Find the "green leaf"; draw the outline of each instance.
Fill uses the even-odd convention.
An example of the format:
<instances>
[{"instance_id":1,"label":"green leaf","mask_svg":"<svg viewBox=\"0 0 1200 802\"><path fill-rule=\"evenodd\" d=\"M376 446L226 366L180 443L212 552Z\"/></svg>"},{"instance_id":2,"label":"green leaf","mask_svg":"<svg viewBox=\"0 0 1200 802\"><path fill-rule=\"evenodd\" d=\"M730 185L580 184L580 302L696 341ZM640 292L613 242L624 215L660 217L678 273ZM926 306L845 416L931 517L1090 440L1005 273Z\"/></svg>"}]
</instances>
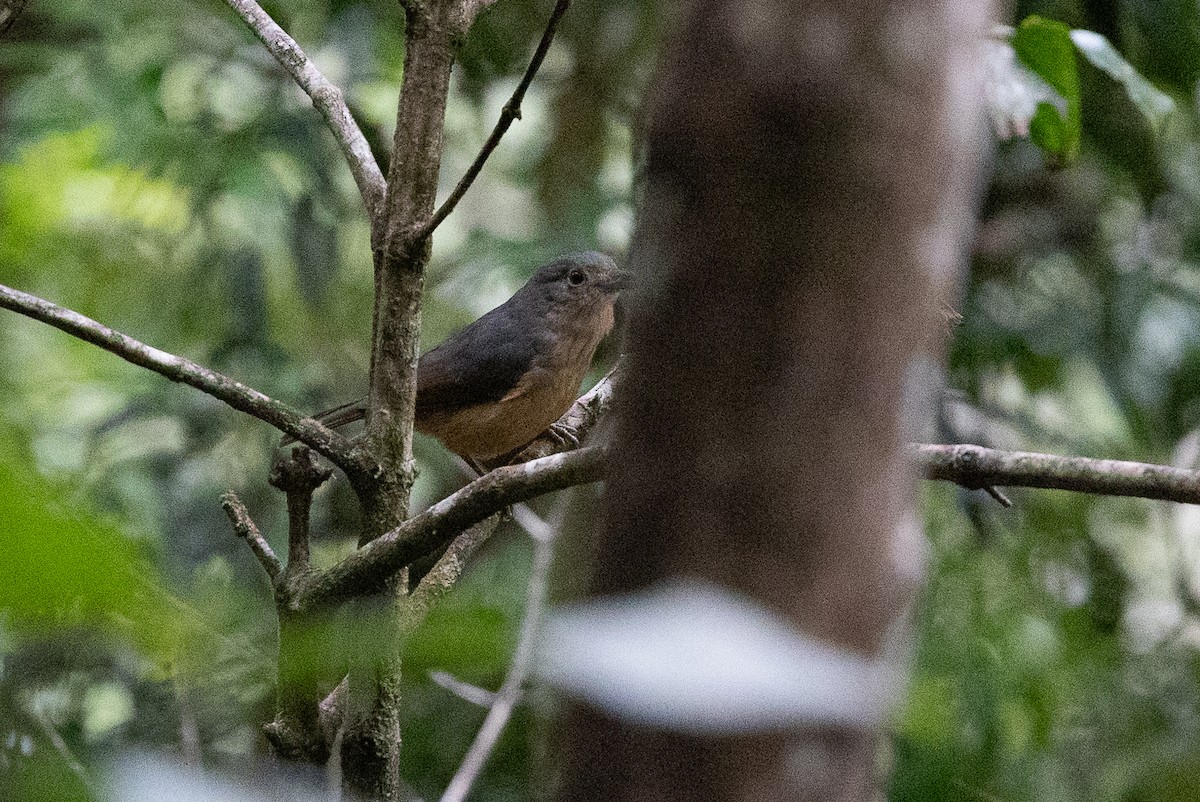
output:
<instances>
[{"instance_id":1,"label":"green leaf","mask_svg":"<svg viewBox=\"0 0 1200 802\"><path fill-rule=\"evenodd\" d=\"M1158 129L1175 109L1174 103L1170 97L1155 87L1129 64L1104 35L1086 30L1074 30L1070 32L1071 40L1082 55L1093 65L1107 74L1123 86L1129 98L1148 120L1153 128Z\"/></svg>"},{"instance_id":2,"label":"green leaf","mask_svg":"<svg viewBox=\"0 0 1200 802\"><path fill-rule=\"evenodd\" d=\"M1071 30L1064 24L1044 19L1035 15L1027 18L1020 23L1012 39L1012 45L1020 61L1050 85L1065 102L1065 108L1059 108L1048 102L1039 102L1030 126L1030 136L1059 166L1072 162L1078 154L1081 131L1081 109L1080 82L1074 44L1071 38Z\"/></svg>"},{"instance_id":3,"label":"green leaf","mask_svg":"<svg viewBox=\"0 0 1200 802\"><path fill-rule=\"evenodd\" d=\"M1018 60L1015 51L1006 37L1005 39L990 39L985 43L987 75L986 88L986 105L993 129L999 138L1029 137L1031 124L1039 104L1044 102L1056 107L1066 108L1066 102L1048 83ZM1004 36L1011 38L1014 31L1008 28Z\"/></svg>"},{"instance_id":4,"label":"green leaf","mask_svg":"<svg viewBox=\"0 0 1200 802\"><path fill-rule=\"evenodd\" d=\"M132 542L113 525L91 514L77 489L46 481L9 448L0 447L0 532L4 545L0 552L0 608L16 630L35 633L82 625L126 634L151 655L161 659L173 655L179 635L173 607L177 602L158 580L153 566Z\"/></svg>"}]
</instances>

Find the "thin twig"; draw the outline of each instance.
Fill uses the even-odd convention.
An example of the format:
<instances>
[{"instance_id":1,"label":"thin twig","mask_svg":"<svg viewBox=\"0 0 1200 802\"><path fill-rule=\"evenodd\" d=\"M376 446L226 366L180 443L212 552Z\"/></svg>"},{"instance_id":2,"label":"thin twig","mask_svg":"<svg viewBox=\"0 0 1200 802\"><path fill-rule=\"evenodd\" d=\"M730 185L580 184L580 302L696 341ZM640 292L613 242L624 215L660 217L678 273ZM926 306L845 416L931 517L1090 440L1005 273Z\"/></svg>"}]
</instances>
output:
<instances>
[{"instance_id":1,"label":"thin twig","mask_svg":"<svg viewBox=\"0 0 1200 802\"><path fill-rule=\"evenodd\" d=\"M226 0L229 6L237 12L280 65L289 73L297 84L311 99L314 106L320 111L343 153L360 192L369 217L373 222L381 211L385 194L385 180L365 138L346 105L342 91L322 74L293 39L253 0Z\"/></svg>"},{"instance_id":2,"label":"thin twig","mask_svg":"<svg viewBox=\"0 0 1200 802\"><path fill-rule=\"evenodd\" d=\"M468 528L454 539L432 567L419 582L410 595L406 609L405 624L409 630L419 626L439 599L453 588L461 576L471 556L491 535L502 520L500 514L495 514Z\"/></svg>"},{"instance_id":3,"label":"thin twig","mask_svg":"<svg viewBox=\"0 0 1200 802\"><path fill-rule=\"evenodd\" d=\"M990 485L982 488L987 494L1003 507L1008 508L1013 506L1013 502L1004 494L996 488Z\"/></svg>"},{"instance_id":4,"label":"thin twig","mask_svg":"<svg viewBox=\"0 0 1200 802\"><path fill-rule=\"evenodd\" d=\"M0 285L0 306L50 325L68 334L97 346L131 363L148 369L174 381L183 383L214 397L232 407L267 423L309 445L354 477L375 476L378 472L377 464L367 451L346 438L257 390L182 357L154 348L83 315L33 295Z\"/></svg>"},{"instance_id":5,"label":"thin twig","mask_svg":"<svg viewBox=\"0 0 1200 802\"><path fill-rule=\"evenodd\" d=\"M71 770L90 793L94 794L97 789L89 774L62 737L47 716L46 712L38 706L30 705L30 711L31 717L57 752L67 767Z\"/></svg>"},{"instance_id":6,"label":"thin twig","mask_svg":"<svg viewBox=\"0 0 1200 802\"><path fill-rule=\"evenodd\" d=\"M267 574L273 586L277 583L283 570L281 563L251 517L247 509L234 492L230 491L222 496L221 504L237 535L245 541Z\"/></svg>"},{"instance_id":7,"label":"thin twig","mask_svg":"<svg viewBox=\"0 0 1200 802\"><path fill-rule=\"evenodd\" d=\"M430 671L428 675L434 683L463 700L480 707L489 708L495 701L497 694L459 679L447 671Z\"/></svg>"},{"instance_id":8,"label":"thin twig","mask_svg":"<svg viewBox=\"0 0 1200 802\"><path fill-rule=\"evenodd\" d=\"M926 445L912 445L912 453L923 475L930 479L951 481L971 489L994 486L1057 489L1102 495L1145 498L1200 505L1200 472L1162 465L1023 452L1005 452L973 445Z\"/></svg>"},{"instance_id":9,"label":"thin twig","mask_svg":"<svg viewBox=\"0 0 1200 802\"><path fill-rule=\"evenodd\" d=\"M339 603L374 589L409 563L444 546L465 529L512 504L563 488L600 480L604 476L606 450L599 445L562 453L518 465L502 467L492 471L349 555L330 569L315 575L294 601L298 608L312 609Z\"/></svg>"},{"instance_id":10,"label":"thin twig","mask_svg":"<svg viewBox=\"0 0 1200 802\"><path fill-rule=\"evenodd\" d=\"M441 802L464 802L473 785L493 751L523 691L523 685L531 667L538 630L544 614L548 589L549 570L553 559L554 537L534 538L535 545L534 562L528 582L524 620L509 672L469 750L441 798Z\"/></svg>"},{"instance_id":11,"label":"thin twig","mask_svg":"<svg viewBox=\"0 0 1200 802\"><path fill-rule=\"evenodd\" d=\"M557 0L545 30L525 73L510 99L505 105L493 130L473 162L451 193L420 230L418 240L429 236L453 210L472 184L514 120L521 118L521 103L548 51L560 20L570 6L570 0Z\"/></svg>"}]
</instances>

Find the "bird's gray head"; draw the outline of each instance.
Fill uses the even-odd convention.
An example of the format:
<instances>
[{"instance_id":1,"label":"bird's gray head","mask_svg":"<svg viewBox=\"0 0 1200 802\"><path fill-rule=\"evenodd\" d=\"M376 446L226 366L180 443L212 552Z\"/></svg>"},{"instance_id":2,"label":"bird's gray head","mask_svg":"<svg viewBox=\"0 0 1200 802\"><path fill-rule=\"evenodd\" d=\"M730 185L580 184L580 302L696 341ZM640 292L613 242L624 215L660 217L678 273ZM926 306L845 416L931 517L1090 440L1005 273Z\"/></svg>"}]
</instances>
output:
<instances>
[{"instance_id":1,"label":"bird's gray head","mask_svg":"<svg viewBox=\"0 0 1200 802\"><path fill-rule=\"evenodd\" d=\"M525 289L541 303L556 308L583 311L588 311L611 305L620 291L628 286L628 274L618 269L614 261L609 257L598 252L589 251L565 255L540 268L528 282Z\"/></svg>"}]
</instances>

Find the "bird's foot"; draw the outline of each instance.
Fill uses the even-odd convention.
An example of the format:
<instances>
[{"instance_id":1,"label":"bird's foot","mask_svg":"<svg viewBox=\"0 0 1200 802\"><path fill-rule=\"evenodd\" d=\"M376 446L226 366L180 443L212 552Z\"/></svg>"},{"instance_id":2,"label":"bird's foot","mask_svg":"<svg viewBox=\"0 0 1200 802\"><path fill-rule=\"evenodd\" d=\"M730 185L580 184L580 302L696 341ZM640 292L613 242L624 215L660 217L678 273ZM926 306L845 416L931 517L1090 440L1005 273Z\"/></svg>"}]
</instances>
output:
<instances>
[{"instance_id":1,"label":"bird's foot","mask_svg":"<svg viewBox=\"0 0 1200 802\"><path fill-rule=\"evenodd\" d=\"M547 431L550 437L560 445L569 445L573 448L578 448L580 445L580 441L576 432L573 428L561 423L557 422L550 425Z\"/></svg>"}]
</instances>

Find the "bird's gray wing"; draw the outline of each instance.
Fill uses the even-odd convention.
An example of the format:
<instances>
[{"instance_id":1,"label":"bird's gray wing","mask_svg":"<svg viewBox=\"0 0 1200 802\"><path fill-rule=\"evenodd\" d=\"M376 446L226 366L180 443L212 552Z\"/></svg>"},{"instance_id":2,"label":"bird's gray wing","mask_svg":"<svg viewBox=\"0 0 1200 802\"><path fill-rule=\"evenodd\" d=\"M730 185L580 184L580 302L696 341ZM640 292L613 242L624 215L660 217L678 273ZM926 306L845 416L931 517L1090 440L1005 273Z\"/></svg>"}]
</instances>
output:
<instances>
[{"instance_id":1,"label":"bird's gray wing","mask_svg":"<svg viewBox=\"0 0 1200 802\"><path fill-rule=\"evenodd\" d=\"M526 321L506 305L493 310L422 356L419 366L416 411L418 417L501 400L518 386L534 364L538 353L539 328L536 322Z\"/></svg>"}]
</instances>

